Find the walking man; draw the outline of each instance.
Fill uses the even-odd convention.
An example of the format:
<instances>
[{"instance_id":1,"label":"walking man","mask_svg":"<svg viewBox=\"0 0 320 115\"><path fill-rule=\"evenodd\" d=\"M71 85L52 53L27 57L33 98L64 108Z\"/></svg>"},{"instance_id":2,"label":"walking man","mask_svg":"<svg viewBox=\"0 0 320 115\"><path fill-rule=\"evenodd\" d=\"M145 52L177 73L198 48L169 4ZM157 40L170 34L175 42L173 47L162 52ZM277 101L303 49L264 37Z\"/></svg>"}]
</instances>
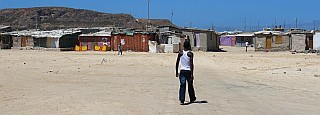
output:
<instances>
[{"instance_id":1,"label":"walking man","mask_svg":"<svg viewBox=\"0 0 320 115\"><path fill-rule=\"evenodd\" d=\"M245 42L246 51L247 53L247 49L249 45L248 41Z\"/></svg>"},{"instance_id":2,"label":"walking man","mask_svg":"<svg viewBox=\"0 0 320 115\"><path fill-rule=\"evenodd\" d=\"M188 83L188 90L190 101L190 103L194 102L196 100L195 93L193 85L194 76L193 75L194 66L193 63L193 59L194 55L193 54L190 50L191 50L191 46L189 41L185 41L183 47L184 45L184 49L182 53L181 51L178 55L176 62L176 77L179 77L180 82L180 86L179 95L180 105L183 105L185 100L186 84L186 80ZM181 59L180 74L178 73L179 63Z\"/></svg>"}]
</instances>

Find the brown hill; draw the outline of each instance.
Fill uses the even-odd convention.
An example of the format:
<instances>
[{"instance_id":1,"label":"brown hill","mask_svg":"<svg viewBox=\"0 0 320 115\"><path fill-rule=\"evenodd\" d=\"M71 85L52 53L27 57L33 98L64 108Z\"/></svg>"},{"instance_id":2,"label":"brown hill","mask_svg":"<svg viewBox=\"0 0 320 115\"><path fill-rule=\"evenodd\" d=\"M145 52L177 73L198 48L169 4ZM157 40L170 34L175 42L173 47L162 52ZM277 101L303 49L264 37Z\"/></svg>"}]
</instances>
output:
<instances>
[{"instance_id":1,"label":"brown hill","mask_svg":"<svg viewBox=\"0 0 320 115\"><path fill-rule=\"evenodd\" d=\"M8 9L4 9L0 10L0 24L5 25L11 25L15 29L32 29L36 28L36 24L38 28L47 30L63 28L92 27L112 26L132 28L145 28L145 22L140 22L132 16L128 14L114 14L98 12L89 10L79 9L60 7L38 7L34 8L26 8ZM171 22L167 20L158 20L152 25L157 26L171 25Z\"/></svg>"}]
</instances>

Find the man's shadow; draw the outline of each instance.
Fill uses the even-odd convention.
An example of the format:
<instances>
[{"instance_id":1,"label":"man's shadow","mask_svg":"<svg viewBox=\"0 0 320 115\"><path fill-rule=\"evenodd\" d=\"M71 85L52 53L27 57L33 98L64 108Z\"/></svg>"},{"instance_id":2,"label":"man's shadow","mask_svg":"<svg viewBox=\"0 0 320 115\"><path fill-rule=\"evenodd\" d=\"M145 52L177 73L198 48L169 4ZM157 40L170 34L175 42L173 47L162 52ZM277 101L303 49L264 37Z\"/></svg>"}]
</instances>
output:
<instances>
[{"instance_id":1,"label":"man's shadow","mask_svg":"<svg viewBox=\"0 0 320 115\"><path fill-rule=\"evenodd\" d=\"M190 102L182 104L183 105L197 104L204 104L209 102L205 100L203 101L198 101Z\"/></svg>"}]
</instances>

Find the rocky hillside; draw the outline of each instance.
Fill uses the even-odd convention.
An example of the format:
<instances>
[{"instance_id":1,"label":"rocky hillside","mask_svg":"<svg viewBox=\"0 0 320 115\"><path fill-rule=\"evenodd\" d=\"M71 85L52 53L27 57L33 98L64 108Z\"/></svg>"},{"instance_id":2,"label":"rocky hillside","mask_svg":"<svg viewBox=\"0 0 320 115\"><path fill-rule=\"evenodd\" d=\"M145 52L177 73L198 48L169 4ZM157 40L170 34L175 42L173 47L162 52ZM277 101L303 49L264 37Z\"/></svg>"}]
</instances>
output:
<instances>
[{"instance_id":1,"label":"rocky hillside","mask_svg":"<svg viewBox=\"0 0 320 115\"><path fill-rule=\"evenodd\" d=\"M144 22L140 22L132 16L128 14L112 14L93 11L89 10L79 9L60 7L37 7L35 8L28 8L8 9L4 9L0 10L0 25L11 25L15 29L32 29L36 28L36 24L38 24L38 28L47 30L63 28L86 27L91 27L114 26L120 27L137 28L141 28L145 27ZM171 25L171 22L167 20L157 20L154 26L158 26Z\"/></svg>"}]
</instances>

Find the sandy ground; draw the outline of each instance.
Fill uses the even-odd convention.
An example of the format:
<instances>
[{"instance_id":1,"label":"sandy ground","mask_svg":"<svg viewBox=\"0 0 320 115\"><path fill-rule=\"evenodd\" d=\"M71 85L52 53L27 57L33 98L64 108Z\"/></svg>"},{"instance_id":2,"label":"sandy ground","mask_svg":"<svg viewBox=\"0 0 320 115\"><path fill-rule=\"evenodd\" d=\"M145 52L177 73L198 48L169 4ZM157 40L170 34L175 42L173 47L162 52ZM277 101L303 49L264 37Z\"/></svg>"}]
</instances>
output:
<instances>
[{"instance_id":1,"label":"sandy ground","mask_svg":"<svg viewBox=\"0 0 320 115\"><path fill-rule=\"evenodd\" d=\"M249 52L245 52L243 48L223 47L227 52L195 52L195 79L194 83L198 103L180 106L178 98L179 81L175 76L175 62L177 54L157 54L124 52L124 56L117 56L115 52L67 52L43 51L0 50L0 115L23 114L83 114L87 115L112 114L196 114L200 115L223 114L243 114L247 115L254 114L280 115L307 114L320 115L320 57L315 54L292 54L289 52L255 52L250 47ZM206 101L209 103L200 103L200 101ZM101 63L104 58L107 62Z\"/></svg>"}]
</instances>

